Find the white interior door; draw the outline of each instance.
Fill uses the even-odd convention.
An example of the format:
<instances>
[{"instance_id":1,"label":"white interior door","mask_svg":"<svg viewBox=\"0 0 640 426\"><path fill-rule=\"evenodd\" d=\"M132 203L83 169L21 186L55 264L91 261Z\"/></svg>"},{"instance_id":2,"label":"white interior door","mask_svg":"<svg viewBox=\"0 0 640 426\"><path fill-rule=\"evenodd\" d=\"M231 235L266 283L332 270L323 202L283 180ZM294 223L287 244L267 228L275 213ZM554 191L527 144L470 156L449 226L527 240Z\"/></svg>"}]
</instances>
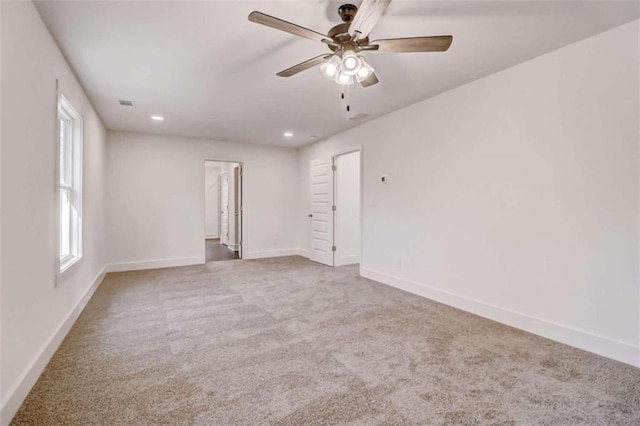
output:
<instances>
[{"instance_id":1,"label":"white interior door","mask_svg":"<svg viewBox=\"0 0 640 426\"><path fill-rule=\"evenodd\" d=\"M310 260L330 266L334 266L333 237L333 172L332 168L333 162L331 157L322 159L318 159L310 161L311 204L309 213L310 225Z\"/></svg>"},{"instance_id":2,"label":"white interior door","mask_svg":"<svg viewBox=\"0 0 640 426\"><path fill-rule=\"evenodd\" d=\"M229 244L229 179L227 174L222 174L220 180L220 220L221 224L220 231L220 242L223 244Z\"/></svg>"}]
</instances>

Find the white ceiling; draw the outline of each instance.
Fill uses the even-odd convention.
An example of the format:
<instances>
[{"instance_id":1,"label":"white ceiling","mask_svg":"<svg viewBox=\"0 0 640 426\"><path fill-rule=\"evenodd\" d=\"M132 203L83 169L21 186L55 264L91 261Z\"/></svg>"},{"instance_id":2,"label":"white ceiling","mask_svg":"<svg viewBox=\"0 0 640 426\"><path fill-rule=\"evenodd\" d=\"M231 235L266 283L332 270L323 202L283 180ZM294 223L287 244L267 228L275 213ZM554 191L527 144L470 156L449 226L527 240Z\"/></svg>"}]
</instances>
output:
<instances>
[{"instance_id":1,"label":"white ceiling","mask_svg":"<svg viewBox=\"0 0 640 426\"><path fill-rule=\"evenodd\" d=\"M37 3L37 8L87 91L95 107L109 129L286 146L299 146L310 143L312 134L322 139L358 124L348 119L338 85L325 79L317 67L289 78L276 77L277 72L329 50L324 45L247 21L247 15L255 9L324 33L340 21L336 9L343 2L314 0L266 1L58 1L46 0ZM429 35L452 34L455 40L447 53L366 54L382 82L370 88L353 87L351 91L351 116L362 113L376 117L640 17L639 3L634 1L481 1L417 1L395 0L372 33L372 39ZM134 100L134 109L119 106L117 98ZM166 119L161 123L150 121L151 114L162 114ZM294 131L294 138L283 138L283 131Z\"/></svg>"}]
</instances>

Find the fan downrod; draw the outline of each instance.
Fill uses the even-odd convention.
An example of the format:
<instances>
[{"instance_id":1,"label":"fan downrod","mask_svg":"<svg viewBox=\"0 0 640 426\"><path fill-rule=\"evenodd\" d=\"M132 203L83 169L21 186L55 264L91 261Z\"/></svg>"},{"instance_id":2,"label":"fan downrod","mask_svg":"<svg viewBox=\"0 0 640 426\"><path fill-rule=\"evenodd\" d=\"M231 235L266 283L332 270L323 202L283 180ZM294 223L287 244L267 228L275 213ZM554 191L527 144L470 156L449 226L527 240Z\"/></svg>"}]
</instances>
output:
<instances>
[{"instance_id":1,"label":"fan downrod","mask_svg":"<svg viewBox=\"0 0 640 426\"><path fill-rule=\"evenodd\" d=\"M353 20L358 10L358 9L355 5L351 4L342 4L338 9L338 13L340 17L344 23L351 23Z\"/></svg>"}]
</instances>

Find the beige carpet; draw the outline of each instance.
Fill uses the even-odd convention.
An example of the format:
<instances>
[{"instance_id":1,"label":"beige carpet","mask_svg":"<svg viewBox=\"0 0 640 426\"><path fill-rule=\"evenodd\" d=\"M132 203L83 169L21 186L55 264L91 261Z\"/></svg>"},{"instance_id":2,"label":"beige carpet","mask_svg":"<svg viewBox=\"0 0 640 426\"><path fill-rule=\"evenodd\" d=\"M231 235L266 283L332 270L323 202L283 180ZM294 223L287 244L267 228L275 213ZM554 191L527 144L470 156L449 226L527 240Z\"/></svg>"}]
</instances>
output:
<instances>
[{"instance_id":1,"label":"beige carpet","mask_svg":"<svg viewBox=\"0 0 640 426\"><path fill-rule=\"evenodd\" d=\"M296 257L265 260L217 262L199 266L109 274L67 337L12 423L33 425L276 424L640 424L640 369L584 352L358 277L357 267L327 268Z\"/></svg>"}]
</instances>

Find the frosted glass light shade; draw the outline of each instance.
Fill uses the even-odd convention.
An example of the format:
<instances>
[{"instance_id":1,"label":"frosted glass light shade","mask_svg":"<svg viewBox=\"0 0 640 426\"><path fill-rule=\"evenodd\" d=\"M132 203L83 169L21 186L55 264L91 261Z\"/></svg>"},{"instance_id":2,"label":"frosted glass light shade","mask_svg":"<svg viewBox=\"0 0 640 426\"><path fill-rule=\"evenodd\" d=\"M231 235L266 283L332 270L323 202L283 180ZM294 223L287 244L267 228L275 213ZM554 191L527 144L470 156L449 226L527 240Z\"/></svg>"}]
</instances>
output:
<instances>
[{"instance_id":1,"label":"frosted glass light shade","mask_svg":"<svg viewBox=\"0 0 640 426\"><path fill-rule=\"evenodd\" d=\"M356 74L360 68L360 58L352 51L348 50L343 53L342 58L342 72L348 75L352 76Z\"/></svg>"},{"instance_id":2,"label":"frosted glass light shade","mask_svg":"<svg viewBox=\"0 0 640 426\"><path fill-rule=\"evenodd\" d=\"M339 56L334 54L332 57L321 66L321 71L325 77L333 81L341 71L341 60Z\"/></svg>"},{"instance_id":3,"label":"frosted glass light shade","mask_svg":"<svg viewBox=\"0 0 640 426\"><path fill-rule=\"evenodd\" d=\"M320 68L323 75L336 83L342 85L351 85L357 82L361 82L367 79L374 73L374 69L366 60L363 56L357 55L352 51L346 51L341 55L336 53L328 60L322 64Z\"/></svg>"},{"instance_id":4,"label":"frosted glass light shade","mask_svg":"<svg viewBox=\"0 0 640 426\"><path fill-rule=\"evenodd\" d=\"M375 71L373 67L368 63L364 57L360 56L360 67L356 75L357 82L361 82L365 80L371 76L374 72Z\"/></svg>"},{"instance_id":5,"label":"frosted glass light shade","mask_svg":"<svg viewBox=\"0 0 640 426\"><path fill-rule=\"evenodd\" d=\"M343 71L337 75L335 80L337 84L344 85L350 85L354 84L354 79L352 75L348 75Z\"/></svg>"}]
</instances>

